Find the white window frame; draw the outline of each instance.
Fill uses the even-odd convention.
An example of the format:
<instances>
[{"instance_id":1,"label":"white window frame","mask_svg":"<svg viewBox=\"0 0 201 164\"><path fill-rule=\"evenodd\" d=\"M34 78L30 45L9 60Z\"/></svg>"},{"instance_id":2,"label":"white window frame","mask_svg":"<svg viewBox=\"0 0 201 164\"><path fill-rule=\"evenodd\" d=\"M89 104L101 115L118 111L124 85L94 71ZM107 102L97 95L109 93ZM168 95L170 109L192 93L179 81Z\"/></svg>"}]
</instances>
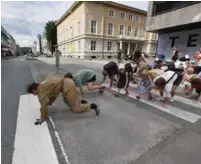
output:
<instances>
[{"instance_id":1,"label":"white window frame","mask_svg":"<svg viewBox=\"0 0 201 164\"><path fill-rule=\"evenodd\" d=\"M96 51L96 41L95 40L91 40L90 46L91 45L90 47L91 51Z\"/></svg>"},{"instance_id":2,"label":"white window frame","mask_svg":"<svg viewBox=\"0 0 201 164\"><path fill-rule=\"evenodd\" d=\"M90 29L91 34L97 34L97 22L96 20L91 20L91 24ZM96 24L95 28L91 25L94 25L92 23L93 21L96 22ZM95 31L94 33L92 29L95 29Z\"/></svg>"},{"instance_id":3,"label":"white window frame","mask_svg":"<svg viewBox=\"0 0 201 164\"><path fill-rule=\"evenodd\" d=\"M139 36L139 28L134 28L134 36L137 37ZM137 30L137 34L136 32ZM136 34L136 35L135 36L135 34Z\"/></svg>"},{"instance_id":4,"label":"white window frame","mask_svg":"<svg viewBox=\"0 0 201 164\"><path fill-rule=\"evenodd\" d=\"M125 20L126 15L125 12L120 12L120 19ZM122 18L122 14L124 14L124 18Z\"/></svg>"},{"instance_id":5,"label":"white window frame","mask_svg":"<svg viewBox=\"0 0 201 164\"><path fill-rule=\"evenodd\" d=\"M119 28L119 35L125 35L124 34L124 30L125 26L124 25L120 25ZM121 33L121 27L123 26L122 34Z\"/></svg>"},{"instance_id":6,"label":"white window frame","mask_svg":"<svg viewBox=\"0 0 201 164\"><path fill-rule=\"evenodd\" d=\"M114 24L111 23L108 23L108 35L113 35L113 30L114 32L113 28L114 30ZM112 25L112 29L110 29L110 24ZM110 32L112 33L109 33Z\"/></svg>"},{"instance_id":7,"label":"white window frame","mask_svg":"<svg viewBox=\"0 0 201 164\"><path fill-rule=\"evenodd\" d=\"M108 12L108 16L111 17L115 17L115 11L113 9L109 9ZM113 11L113 16L110 16L110 11Z\"/></svg>"},{"instance_id":8,"label":"white window frame","mask_svg":"<svg viewBox=\"0 0 201 164\"><path fill-rule=\"evenodd\" d=\"M128 20L131 20L132 22L133 18L133 15L131 14L128 15ZM131 19L130 18L131 15Z\"/></svg>"},{"instance_id":9,"label":"white window frame","mask_svg":"<svg viewBox=\"0 0 201 164\"><path fill-rule=\"evenodd\" d=\"M110 41L108 41L107 47L107 51L111 52L112 50L112 42ZM111 43L111 44L110 45L110 43Z\"/></svg>"},{"instance_id":10,"label":"white window frame","mask_svg":"<svg viewBox=\"0 0 201 164\"><path fill-rule=\"evenodd\" d=\"M81 42L82 41L78 40L78 51L81 51Z\"/></svg>"},{"instance_id":11,"label":"white window frame","mask_svg":"<svg viewBox=\"0 0 201 164\"><path fill-rule=\"evenodd\" d=\"M68 29L66 29L66 39L68 39Z\"/></svg>"},{"instance_id":12,"label":"white window frame","mask_svg":"<svg viewBox=\"0 0 201 164\"><path fill-rule=\"evenodd\" d=\"M140 24L141 18L142 17L138 14L135 14L135 22L139 24ZM137 18L138 18L138 19L137 20Z\"/></svg>"},{"instance_id":13,"label":"white window frame","mask_svg":"<svg viewBox=\"0 0 201 164\"><path fill-rule=\"evenodd\" d=\"M73 27L71 25L70 29L71 39L73 36Z\"/></svg>"},{"instance_id":14,"label":"white window frame","mask_svg":"<svg viewBox=\"0 0 201 164\"><path fill-rule=\"evenodd\" d=\"M78 36L81 32L81 22L79 20L78 25Z\"/></svg>"},{"instance_id":15,"label":"white window frame","mask_svg":"<svg viewBox=\"0 0 201 164\"><path fill-rule=\"evenodd\" d=\"M130 26L128 26L127 33L128 36L131 36L132 34L132 27ZM129 32L129 27L130 29L130 35Z\"/></svg>"}]
</instances>

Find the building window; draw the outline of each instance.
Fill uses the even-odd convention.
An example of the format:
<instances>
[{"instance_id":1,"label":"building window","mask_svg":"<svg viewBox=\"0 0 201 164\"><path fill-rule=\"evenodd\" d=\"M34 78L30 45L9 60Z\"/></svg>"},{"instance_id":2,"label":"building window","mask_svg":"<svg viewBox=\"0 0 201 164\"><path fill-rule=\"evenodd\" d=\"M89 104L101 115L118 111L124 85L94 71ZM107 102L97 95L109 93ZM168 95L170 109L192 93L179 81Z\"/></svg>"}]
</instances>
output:
<instances>
[{"instance_id":1,"label":"building window","mask_svg":"<svg viewBox=\"0 0 201 164\"><path fill-rule=\"evenodd\" d=\"M112 35L113 33L113 24L111 23L109 23L108 28L108 35Z\"/></svg>"},{"instance_id":2,"label":"building window","mask_svg":"<svg viewBox=\"0 0 201 164\"><path fill-rule=\"evenodd\" d=\"M161 14L165 12L167 12L178 9L183 8L188 6L193 5L197 3L200 3L200 1L169 1L171 2L165 1L156 1L158 2L153 2L153 11L152 15L156 15Z\"/></svg>"},{"instance_id":3,"label":"building window","mask_svg":"<svg viewBox=\"0 0 201 164\"><path fill-rule=\"evenodd\" d=\"M78 36L80 33L80 22L78 22Z\"/></svg>"},{"instance_id":4,"label":"building window","mask_svg":"<svg viewBox=\"0 0 201 164\"><path fill-rule=\"evenodd\" d=\"M121 19L125 19L125 13L121 12L120 15L120 17Z\"/></svg>"},{"instance_id":5,"label":"building window","mask_svg":"<svg viewBox=\"0 0 201 164\"><path fill-rule=\"evenodd\" d=\"M71 26L70 29L71 37L73 37L73 28Z\"/></svg>"},{"instance_id":6,"label":"building window","mask_svg":"<svg viewBox=\"0 0 201 164\"><path fill-rule=\"evenodd\" d=\"M114 17L114 10L109 10L109 15L110 17Z\"/></svg>"},{"instance_id":7,"label":"building window","mask_svg":"<svg viewBox=\"0 0 201 164\"><path fill-rule=\"evenodd\" d=\"M68 38L68 29L66 29L66 38Z\"/></svg>"},{"instance_id":8,"label":"building window","mask_svg":"<svg viewBox=\"0 0 201 164\"><path fill-rule=\"evenodd\" d=\"M113 50L112 49L112 42L108 42L107 49L109 51Z\"/></svg>"},{"instance_id":9,"label":"building window","mask_svg":"<svg viewBox=\"0 0 201 164\"><path fill-rule=\"evenodd\" d=\"M130 36L131 34L131 27L128 27L127 35Z\"/></svg>"},{"instance_id":10,"label":"building window","mask_svg":"<svg viewBox=\"0 0 201 164\"><path fill-rule=\"evenodd\" d=\"M156 48L154 47L152 47L152 53L155 53L156 52Z\"/></svg>"},{"instance_id":11,"label":"building window","mask_svg":"<svg viewBox=\"0 0 201 164\"><path fill-rule=\"evenodd\" d=\"M78 41L78 51L82 50L81 49L81 43L82 42Z\"/></svg>"},{"instance_id":12,"label":"building window","mask_svg":"<svg viewBox=\"0 0 201 164\"><path fill-rule=\"evenodd\" d=\"M136 23L140 23L140 15L137 15L136 13L135 17L135 21Z\"/></svg>"},{"instance_id":13,"label":"building window","mask_svg":"<svg viewBox=\"0 0 201 164\"><path fill-rule=\"evenodd\" d=\"M132 20L132 15L129 15L129 20Z\"/></svg>"},{"instance_id":14,"label":"building window","mask_svg":"<svg viewBox=\"0 0 201 164\"><path fill-rule=\"evenodd\" d=\"M134 36L138 36L139 29L137 28L135 29L134 30Z\"/></svg>"},{"instance_id":15,"label":"building window","mask_svg":"<svg viewBox=\"0 0 201 164\"><path fill-rule=\"evenodd\" d=\"M96 50L96 41L91 41L91 50Z\"/></svg>"},{"instance_id":16,"label":"building window","mask_svg":"<svg viewBox=\"0 0 201 164\"><path fill-rule=\"evenodd\" d=\"M120 35L123 35L124 31L124 25L120 25Z\"/></svg>"},{"instance_id":17,"label":"building window","mask_svg":"<svg viewBox=\"0 0 201 164\"><path fill-rule=\"evenodd\" d=\"M95 20L91 20L91 33L94 34L96 33L96 21Z\"/></svg>"},{"instance_id":18,"label":"building window","mask_svg":"<svg viewBox=\"0 0 201 164\"><path fill-rule=\"evenodd\" d=\"M157 40L157 37L158 35L154 33L152 35L152 39L155 40Z\"/></svg>"}]
</instances>

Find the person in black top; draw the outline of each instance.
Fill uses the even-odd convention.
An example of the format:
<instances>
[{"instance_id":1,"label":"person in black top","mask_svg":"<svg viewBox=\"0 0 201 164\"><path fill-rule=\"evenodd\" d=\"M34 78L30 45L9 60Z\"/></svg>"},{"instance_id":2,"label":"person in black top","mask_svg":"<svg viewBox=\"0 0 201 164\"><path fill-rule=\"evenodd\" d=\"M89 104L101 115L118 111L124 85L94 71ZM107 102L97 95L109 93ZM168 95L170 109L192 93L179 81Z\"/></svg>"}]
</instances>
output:
<instances>
[{"instance_id":1,"label":"person in black top","mask_svg":"<svg viewBox=\"0 0 201 164\"><path fill-rule=\"evenodd\" d=\"M111 61L111 62L108 63L103 66L103 70L102 72L103 78L100 84L100 85L104 83L106 79L107 75L110 80L110 88L112 87L113 83L113 81L117 81L118 67L116 62Z\"/></svg>"},{"instance_id":2,"label":"person in black top","mask_svg":"<svg viewBox=\"0 0 201 164\"><path fill-rule=\"evenodd\" d=\"M133 70L131 65L132 64L128 63L126 65L125 63L125 68L123 69L119 69L118 74L117 86L118 90L116 94L113 94L117 97L119 97L120 90L124 88L124 91L125 89L127 96L129 93L128 91L129 83L133 74Z\"/></svg>"},{"instance_id":3,"label":"person in black top","mask_svg":"<svg viewBox=\"0 0 201 164\"><path fill-rule=\"evenodd\" d=\"M118 66L121 62L122 58L122 52L120 48L117 56L118 62Z\"/></svg>"}]
</instances>

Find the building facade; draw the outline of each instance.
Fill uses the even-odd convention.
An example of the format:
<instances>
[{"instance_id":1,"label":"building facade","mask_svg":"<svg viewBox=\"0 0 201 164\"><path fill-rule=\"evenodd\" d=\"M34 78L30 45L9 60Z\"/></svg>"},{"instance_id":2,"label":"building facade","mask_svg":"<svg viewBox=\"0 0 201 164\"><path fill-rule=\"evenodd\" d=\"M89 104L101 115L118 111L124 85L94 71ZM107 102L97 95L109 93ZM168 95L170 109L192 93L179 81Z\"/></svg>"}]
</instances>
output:
<instances>
[{"instance_id":1,"label":"building facade","mask_svg":"<svg viewBox=\"0 0 201 164\"><path fill-rule=\"evenodd\" d=\"M150 32L158 33L159 35L158 37L157 54L165 54L169 59L172 54L172 50L173 46L178 46L180 56L189 55L192 59L196 51L201 47L201 2L199 1L161 1L162 2L153 1L151 2L149 2L148 12L147 17L146 30Z\"/></svg>"},{"instance_id":2,"label":"building facade","mask_svg":"<svg viewBox=\"0 0 201 164\"><path fill-rule=\"evenodd\" d=\"M144 39L145 41L145 31L146 11L141 10L123 5L114 2L102 1L76 1L70 8L56 23L57 27L57 37L58 47L64 56L71 56L77 58L87 58L93 56L101 58L108 58L116 56L119 49L121 49L124 55L131 54L138 49L142 50Z\"/></svg>"},{"instance_id":3,"label":"building facade","mask_svg":"<svg viewBox=\"0 0 201 164\"><path fill-rule=\"evenodd\" d=\"M157 43L158 39L158 35L157 33L153 33L147 32L146 31L145 38L142 50L144 52L150 56L154 56L156 55Z\"/></svg>"},{"instance_id":4,"label":"building facade","mask_svg":"<svg viewBox=\"0 0 201 164\"><path fill-rule=\"evenodd\" d=\"M1 49L3 56L12 56L17 54L17 49L15 39L5 30L3 26L1 26Z\"/></svg>"}]
</instances>

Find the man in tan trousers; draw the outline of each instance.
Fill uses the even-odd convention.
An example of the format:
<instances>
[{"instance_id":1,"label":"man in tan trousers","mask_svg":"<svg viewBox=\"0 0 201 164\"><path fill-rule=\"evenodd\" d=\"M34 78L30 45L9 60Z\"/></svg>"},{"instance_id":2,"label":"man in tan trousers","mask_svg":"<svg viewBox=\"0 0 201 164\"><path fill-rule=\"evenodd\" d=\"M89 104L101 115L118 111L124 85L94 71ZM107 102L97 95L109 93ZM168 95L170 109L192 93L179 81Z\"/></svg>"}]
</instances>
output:
<instances>
[{"instance_id":1,"label":"man in tan trousers","mask_svg":"<svg viewBox=\"0 0 201 164\"><path fill-rule=\"evenodd\" d=\"M77 92L75 84L72 79L60 77L53 77L55 78L48 79L41 83L33 83L28 85L27 89L28 93L30 93L38 96L41 106L40 110L41 114L41 119L37 119L37 120L34 125L38 125L43 123L47 118L47 107L53 103L56 99L56 98L60 93L63 95L64 101L70 108L72 112L79 113L91 111L92 108L95 111L96 115L99 115L100 111L98 107L95 103L90 104L86 103L81 105L81 101Z\"/></svg>"}]
</instances>

